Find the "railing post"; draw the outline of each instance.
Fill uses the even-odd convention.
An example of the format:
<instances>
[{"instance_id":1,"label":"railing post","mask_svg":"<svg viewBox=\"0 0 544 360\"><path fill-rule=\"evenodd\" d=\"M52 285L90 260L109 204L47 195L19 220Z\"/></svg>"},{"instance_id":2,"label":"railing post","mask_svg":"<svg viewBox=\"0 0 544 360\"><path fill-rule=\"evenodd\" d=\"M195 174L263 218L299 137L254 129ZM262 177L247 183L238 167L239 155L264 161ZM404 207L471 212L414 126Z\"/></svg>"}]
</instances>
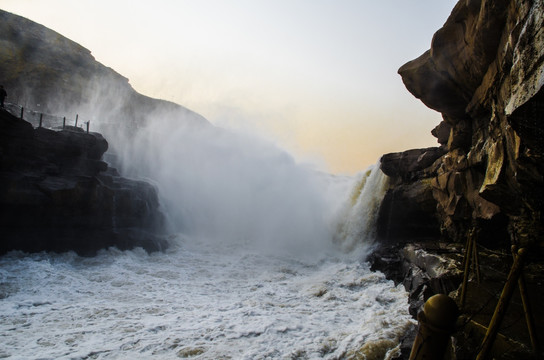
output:
<instances>
[{"instance_id":1,"label":"railing post","mask_svg":"<svg viewBox=\"0 0 544 360\"><path fill-rule=\"evenodd\" d=\"M409 360L438 359L443 359L451 334L455 331L455 327L459 311L455 302L449 296L442 294L438 294L429 298L424 305L423 310L418 315L418 319L419 323L418 330L410 355Z\"/></svg>"},{"instance_id":2,"label":"railing post","mask_svg":"<svg viewBox=\"0 0 544 360\"><path fill-rule=\"evenodd\" d=\"M497 335L501 323L503 319L511 298L522 272L524 256L526 252L525 248L518 249L518 251L511 269L499 299L483 340L480 353L476 357L477 360L484 360L488 359L493 344Z\"/></svg>"},{"instance_id":3,"label":"railing post","mask_svg":"<svg viewBox=\"0 0 544 360\"><path fill-rule=\"evenodd\" d=\"M523 273L521 273L518 280L518 285L524 311L528 332L531 342L534 354L536 359L540 359L540 348L532 314L533 314L527 291L527 289ZM514 261L518 255L516 246L512 246L512 253Z\"/></svg>"},{"instance_id":4,"label":"railing post","mask_svg":"<svg viewBox=\"0 0 544 360\"><path fill-rule=\"evenodd\" d=\"M43 113L40 113L39 126L40 129L42 126Z\"/></svg>"},{"instance_id":5,"label":"railing post","mask_svg":"<svg viewBox=\"0 0 544 360\"><path fill-rule=\"evenodd\" d=\"M77 127L78 119L78 114L76 114L75 125L75 127Z\"/></svg>"},{"instance_id":6,"label":"railing post","mask_svg":"<svg viewBox=\"0 0 544 360\"><path fill-rule=\"evenodd\" d=\"M21 107L20 119L23 120L24 107Z\"/></svg>"},{"instance_id":7,"label":"railing post","mask_svg":"<svg viewBox=\"0 0 544 360\"><path fill-rule=\"evenodd\" d=\"M465 249L464 266L463 279L461 287L460 305L463 309L465 305L466 294L470 269L471 261L473 258L473 248L474 244L473 237L473 231L471 230L468 235L466 244Z\"/></svg>"},{"instance_id":8,"label":"railing post","mask_svg":"<svg viewBox=\"0 0 544 360\"><path fill-rule=\"evenodd\" d=\"M66 123L66 117L63 117L63 131L65 129Z\"/></svg>"}]
</instances>

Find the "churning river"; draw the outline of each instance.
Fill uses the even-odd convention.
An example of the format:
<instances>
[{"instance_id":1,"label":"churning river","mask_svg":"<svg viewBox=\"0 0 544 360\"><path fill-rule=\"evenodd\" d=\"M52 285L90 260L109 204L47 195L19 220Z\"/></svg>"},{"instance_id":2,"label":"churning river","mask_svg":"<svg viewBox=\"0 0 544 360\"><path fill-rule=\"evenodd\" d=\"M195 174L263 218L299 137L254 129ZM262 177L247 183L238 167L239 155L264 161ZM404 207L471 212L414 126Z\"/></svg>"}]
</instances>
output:
<instances>
[{"instance_id":1,"label":"churning river","mask_svg":"<svg viewBox=\"0 0 544 360\"><path fill-rule=\"evenodd\" d=\"M108 250L93 258L82 258L73 254L55 255L48 254L26 255L13 253L0 259L0 357L14 359L176 359L183 358L206 359L332 359L347 358L358 350L369 359L385 359L396 352L396 347L412 321L408 315L405 290L385 279L381 273L373 272L355 256L332 256L311 261L285 257L269 256L234 248L226 249L181 239L179 246L165 253L146 254L142 251L124 251Z\"/></svg>"},{"instance_id":2,"label":"churning river","mask_svg":"<svg viewBox=\"0 0 544 360\"><path fill-rule=\"evenodd\" d=\"M163 142L159 150L125 149L133 158L125 156L133 166L122 167L124 173L154 179L172 230L168 251L149 254L139 249L129 251L103 250L96 257L86 258L72 254L27 254L12 252L0 258L0 359L298 359L388 359L398 353L400 340L413 325L408 309L406 292L378 272L371 271L364 259L371 246L375 214L385 187L385 177L374 167L352 178L336 178L301 169L289 156L248 139L226 134L211 137L181 133L168 135L154 134ZM154 136L151 128L145 136ZM140 144L151 140L139 139Z\"/></svg>"}]
</instances>

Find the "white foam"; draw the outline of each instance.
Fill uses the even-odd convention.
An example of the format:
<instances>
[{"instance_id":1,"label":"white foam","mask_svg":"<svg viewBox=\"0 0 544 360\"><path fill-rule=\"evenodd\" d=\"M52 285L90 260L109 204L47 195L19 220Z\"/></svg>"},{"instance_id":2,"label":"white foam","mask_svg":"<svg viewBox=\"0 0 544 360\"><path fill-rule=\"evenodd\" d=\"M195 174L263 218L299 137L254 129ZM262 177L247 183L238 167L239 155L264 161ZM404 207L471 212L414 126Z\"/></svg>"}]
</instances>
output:
<instances>
[{"instance_id":1,"label":"white foam","mask_svg":"<svg viewBox=\"0 0 544 360\"><path fill-rule=\"evenodd\" d=\"M129 137L113 137L123 176L145 177L156 184L173 232L180 233L167 253L146 254L143 250L124 251L108 250L93 258L82 258L72 254L10 254L0 258L0 356L12 359L138 359L147 358L174 359L188 357L197 359L344 358L356 351L374 358L386 358L394 353L401 337L413 322L407 311L407 294L381 274L370 271L360 252L338 255L331 241L340 220L344 247L350 250L372 239L372 225L385 182L377 169L360 180L354 203L338 216L339 202L347 197L347 180L326 175L296 163L292 157L269 141L219 128L191 126L165 115Z\"/></svg>"},{"instance_id":2,"label":"white foam","mask_svg":"<svg viewBox=\"0 0 544 360\"><path fill-rule=\"evenodd\" d=\"M174 359L182 357L201 359L233 358L240 359L288 358L294 356L313 358L337 358L370 344L378 344L391 352L412 321L407 311L405 292L379 273L371 272L366 264L353 259L339 256L308 261L295 258L267 256L237 247L228 248L182 238L178 247L168 252L149 255L140 250L121 252L113 249L101 252L96 258L81 258L73 254L54 255L48 254L25 255L12 253L0 259L0 356L12 359L34 359L41 358L72 359L76 358L117 359L149 358ZM374 352L377 345L364 350Z\"/></svg>"}]
</instances>

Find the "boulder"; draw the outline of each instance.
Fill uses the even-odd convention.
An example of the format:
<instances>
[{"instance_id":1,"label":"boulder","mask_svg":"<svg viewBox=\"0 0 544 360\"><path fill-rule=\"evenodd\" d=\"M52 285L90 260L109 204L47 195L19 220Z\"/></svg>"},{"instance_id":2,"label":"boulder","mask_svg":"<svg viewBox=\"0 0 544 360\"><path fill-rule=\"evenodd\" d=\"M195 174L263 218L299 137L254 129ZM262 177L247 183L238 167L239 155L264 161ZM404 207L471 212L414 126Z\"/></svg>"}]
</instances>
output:
<instances>
[{"instance_id":1,"label":"boulder","mask_svg":"<svg viewBox=\"0 0 544 360\"><path fill-rule=\"evenodd\" d=\"M441 122L441 123L434 128L431 132L432 135L437 138L438 143L442 145L446 145L448 142L450 136L451 126L448 122L444 121Z\"/></svg>"},{"instance_id":2,"label":"boulder","mask_svg":"<svg viewBox=\"0 0 544 360\"><path fill-rule=\"evenodd\" d=\"M384 272L388 278L393 280L397 283L402 283L405 289L409 294L409 311L415 319L418 312L426 300L436 293L447 294L457 289L462 279L462 273L460 269L461 256L460 249L451 245L438 244L430 245L426 243L413 242L408 244L382 247L379 251L373 253L370 259L372 269Z\"/></svg>"},{"instance_id":3,"label":"boulder","mask_svg":"<svg viewBox=\"0 0 544 360\"><path fill-rule=\"evenodd\" d=\"M429 176L423 172L429 169L437 159L445 153L445 149L441 147L431 147L429 148L408 150L403 152L384 154L380 160L380 168L385 174L394 179L398 178L400 180L404 182L409 182Z\"/></svg>"}]
</instances>

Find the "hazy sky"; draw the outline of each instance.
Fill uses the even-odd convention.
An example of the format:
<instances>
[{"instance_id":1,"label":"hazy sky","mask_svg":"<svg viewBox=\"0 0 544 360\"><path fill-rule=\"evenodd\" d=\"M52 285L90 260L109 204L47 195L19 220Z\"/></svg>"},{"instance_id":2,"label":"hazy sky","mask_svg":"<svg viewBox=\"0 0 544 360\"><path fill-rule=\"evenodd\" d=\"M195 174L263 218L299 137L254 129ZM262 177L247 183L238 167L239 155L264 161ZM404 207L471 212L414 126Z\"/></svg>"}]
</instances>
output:
<instances>
[{"instance_id":1,"label":"hazy sky","mask_svg":"<svg viewBox=\"0 0 544 360\"><path fill-rule=\"evenodd\" d=\"M428 49L434 32L442 26L456 3L452 0L391 0L387 1L351 0L164 0L147 1L109 0L0 0L0 8L41 23L89 49L97 60L128 78L135 89L148 96L174 101L199 113L217 125L251 130L266 135L291 152L301 161L321 159L323 166L336 173L354 173L374 163L384 153L437 145L430 132L441 120L440 114L427 108L406 90L396 70Z\"/></svg>"}]
</instances>

